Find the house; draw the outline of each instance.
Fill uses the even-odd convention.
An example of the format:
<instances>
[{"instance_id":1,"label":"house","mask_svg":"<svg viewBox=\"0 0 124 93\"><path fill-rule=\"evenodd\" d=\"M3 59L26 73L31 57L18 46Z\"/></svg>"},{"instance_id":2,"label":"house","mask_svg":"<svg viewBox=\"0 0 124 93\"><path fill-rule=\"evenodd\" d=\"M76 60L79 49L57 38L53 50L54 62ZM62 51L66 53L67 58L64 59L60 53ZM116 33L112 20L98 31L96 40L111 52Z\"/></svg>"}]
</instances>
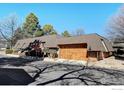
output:
<instances>
[{"instance_id":1,"label":"house","mask_svg":"<svg viewBox=\"0 0 124 93\"><path fill-rule=\"evenodd\" d=\"M89 35L84 35L68 37L64 37L57 35L50 35L44 36L33 38L26 39L20 40L17 42L14 48L19 49L19 48L23 48L27 47L29 43L37 39L37 40L41 40L41 41L45 42L44 47L48 48L52 50L58 51L58 57L63 59L67 59L82 60L88 60L90 59L94 61L100 60L105 58L111 56L112 52L113 52L113 48L112 47L111 42L110 42L105 38L97 34L87 34Z\"/></svg>"},{"instance_id":2,"label":"house","mask_svg":"<svg viewBox=\"0 0 124 93\"><path fill-rule=\"evenodd\" d=\"M124 41L120 41L122 40L113 42L114 55L117 57L121 57L124 58Z\"/></svg>"},{"instance_id":3,"label":"house","mask_svg":"<svg viewBox=\"0 0 124 93\"><path fill-rule=\"evenodd\" d=\"M0 50L3 50L7 48L7 41L4 39L0 38Z\"/></svg>"},{"instance_id":4,"label":"house","mask_svg":"<svg viewBox=\"0 0 124 93\"><path fill-rule=\"evenodd\" d=\"M114 51L117 51L117 49L121 49L124 50L124 41L116 41L114 42L113 43L113 47Z\"/></svg>"},{"instance_id":5,"label":"house","mask_svg":"<svg viewBox=\"0 0 124 93\"><path fill-rule=\"evenodd\" d=\"M74 36L72 37L62 38L58 40L59 52L59 58L69 59L84 60L88 60L90 59L94 61L101 60L108 57L112 55L113 49L111 43L112 42L110 42L105 38L97 34L87 34L89 35Z\"/></svg>"}]
</instances>

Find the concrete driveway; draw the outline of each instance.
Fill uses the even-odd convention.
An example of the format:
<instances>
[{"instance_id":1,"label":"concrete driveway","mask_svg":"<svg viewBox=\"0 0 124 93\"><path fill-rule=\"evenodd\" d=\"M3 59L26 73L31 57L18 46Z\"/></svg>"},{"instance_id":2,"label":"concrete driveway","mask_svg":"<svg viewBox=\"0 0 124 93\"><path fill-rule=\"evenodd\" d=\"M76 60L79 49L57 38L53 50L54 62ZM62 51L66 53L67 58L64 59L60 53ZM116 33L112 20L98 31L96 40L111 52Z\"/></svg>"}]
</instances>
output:
<instances>
[{"instance_id":1,"label":"concrete driveway","mask_svg":"<svg viewBox=\"0 0 124 93\"><path fill-rule=\"evenodd\" d=\"M1 68L9 68L24 69L32 78L36 78L34 79L36 80L28 85L124 85L124 73L123 69L109 68L102 67L98 66L89 65L89 67L85 67L85 69L83 64L70 64L67 62L61 63L63 62L58 63L60 62L42 61L32 61L30 62L27 60L23 63L23 60L25 59L11 58L15 60L8 61L10 60L8 60L6 64L0 64ZM103 59L103 62L101 62L102 65L106 63ZM19 65L15 65L16 61L17 63L19 62ZM107 64L113 64L111 62ZM14 63L14 65L9 63ZM21 62L24 64L20 64ZM112 58L111 60L113 60ZM5 59L4 60L5 62Z\"/></svg>"}]
</instances>

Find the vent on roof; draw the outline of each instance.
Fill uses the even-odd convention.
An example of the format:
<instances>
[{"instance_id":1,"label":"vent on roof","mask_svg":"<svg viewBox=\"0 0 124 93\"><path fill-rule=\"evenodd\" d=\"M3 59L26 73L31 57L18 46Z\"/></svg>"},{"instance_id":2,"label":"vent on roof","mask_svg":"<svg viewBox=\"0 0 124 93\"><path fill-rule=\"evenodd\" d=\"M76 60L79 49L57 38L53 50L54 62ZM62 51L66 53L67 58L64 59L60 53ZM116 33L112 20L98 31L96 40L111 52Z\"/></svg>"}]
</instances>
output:
<instances>
[{"instance_id":1,"label":"vent on roof","mask_svg":"<svg viewBox=\"0 0 124 93\"><path fill-rule=\"evenodd\" d=\"M104 47L106 52L108 52L108 50L105 43L103 39L101 39L102 44Z\"/></svg>"}]
</instances>

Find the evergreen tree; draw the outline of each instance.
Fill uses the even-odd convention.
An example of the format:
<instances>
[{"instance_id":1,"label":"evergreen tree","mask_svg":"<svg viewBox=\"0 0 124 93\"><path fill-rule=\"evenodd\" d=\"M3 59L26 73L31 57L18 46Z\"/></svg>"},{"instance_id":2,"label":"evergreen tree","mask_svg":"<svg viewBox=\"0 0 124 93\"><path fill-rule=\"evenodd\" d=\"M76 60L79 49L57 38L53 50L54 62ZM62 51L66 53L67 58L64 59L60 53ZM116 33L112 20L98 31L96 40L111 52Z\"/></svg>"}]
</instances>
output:
<instances>
[{"instance_id":1,"label":"evergreen tree","mask_svg":"<svg viewBox=\"0 0 124 93\"><path fill-rule=\"evenodd\" d=\"M37 17L34 13L30 13L26 18L25 22L23 23L23 27L22 28L25 33L26 37L33 37L35 31L39 30L40 28L38 27L40 27L38 18Z\"/></svg>"},{"instance_id":2,"label":"evergreen tree","mask_svg":"<svg viewBox=\"0 0 124 93\"><path fill-rule=\"evenodd\" d=\"M70 37L71 36L69 32L67 30L63 32L62 35L62 36L66 37Z\"/></svg>"},{"instance_id":3,"label":"evergreen tree","mask_svg":"<svg viewBox=\"0 0 124 93\"><path fill-rule=\"evenodd\" d=\"M47 24L43 26L43 30L45 35L48 35L54 30L52 25L48 24Z\"/></svg>"}]
</instances>

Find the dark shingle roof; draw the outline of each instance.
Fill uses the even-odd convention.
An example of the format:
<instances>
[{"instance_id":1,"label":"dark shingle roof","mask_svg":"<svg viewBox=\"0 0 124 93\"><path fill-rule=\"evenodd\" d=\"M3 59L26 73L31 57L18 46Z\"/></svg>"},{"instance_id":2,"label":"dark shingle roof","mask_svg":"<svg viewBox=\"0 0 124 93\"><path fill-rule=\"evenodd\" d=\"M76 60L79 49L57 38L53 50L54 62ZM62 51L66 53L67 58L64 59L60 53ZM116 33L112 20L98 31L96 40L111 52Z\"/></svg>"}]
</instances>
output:
<instances>
[{"instance_id":1,"label":"dark shingle roof","mask_svg":"<svg viewBox=\"0 0 124 93\"><path fill-rule=\"evenodd\" d=\"M83 35L71 37L63 38L59 39L58 42L59 45L65 44L69 44L82 43L87 43L88 47L88 49L91 49L91 51L103 51L108 52L109 51L113 51L113 49L110 41L109 41L105 38L97 34L89 34L87 35ZM103 40L103 44L102 42Z\"/></svg>"},{"instance_id":2,"label":"dark shingle roof","mask_svg":"<svg viewBox=\"0 0 124 93\"><path fill-rule=\"evenodd\" d=\"M87 34L89 35L84 35L69 37L64 37L57 35L48 35L39 37L26 39L20 40L17 42L14 48L24 48L28 46L28 44L36 39L47 42L45 43L45 47L53 47L57 48L59 46L57 45L68 44L72 44L83 43L87 43L88 47L88 50L90 47L91 51L103 51L107 52L109 51L113 51L113 49L110 41L103 37L97 34Z\"/></svg>"},{"instance_id":3,"label":"dark shingle roof","mask_svg":"<svg viewBox=\"0 0 124 93\"><path fill-rule=\"evenodd\" d=\"M55 47L56 49L57 45L57 41L59 38L63 38L61 36L57 35L46 35L44 36L38 37L25 39L19 40L18 41L14 47L15 48L24 48L28 46L30 42L32 42L37 39L40 40L44 42L46 42L44 46L47 47L53 47L54 48Z\"/></svg>"},{"instance_id":4,"label":"dark shingle roof","mask_svg":"<svg viewBox=\"0 0 124 93\"><path fill-rule=\"evenodd\" d=\"M114 42L113 45L114 48L124 48L124 42Z\"/></svg>"}]
</instances>

